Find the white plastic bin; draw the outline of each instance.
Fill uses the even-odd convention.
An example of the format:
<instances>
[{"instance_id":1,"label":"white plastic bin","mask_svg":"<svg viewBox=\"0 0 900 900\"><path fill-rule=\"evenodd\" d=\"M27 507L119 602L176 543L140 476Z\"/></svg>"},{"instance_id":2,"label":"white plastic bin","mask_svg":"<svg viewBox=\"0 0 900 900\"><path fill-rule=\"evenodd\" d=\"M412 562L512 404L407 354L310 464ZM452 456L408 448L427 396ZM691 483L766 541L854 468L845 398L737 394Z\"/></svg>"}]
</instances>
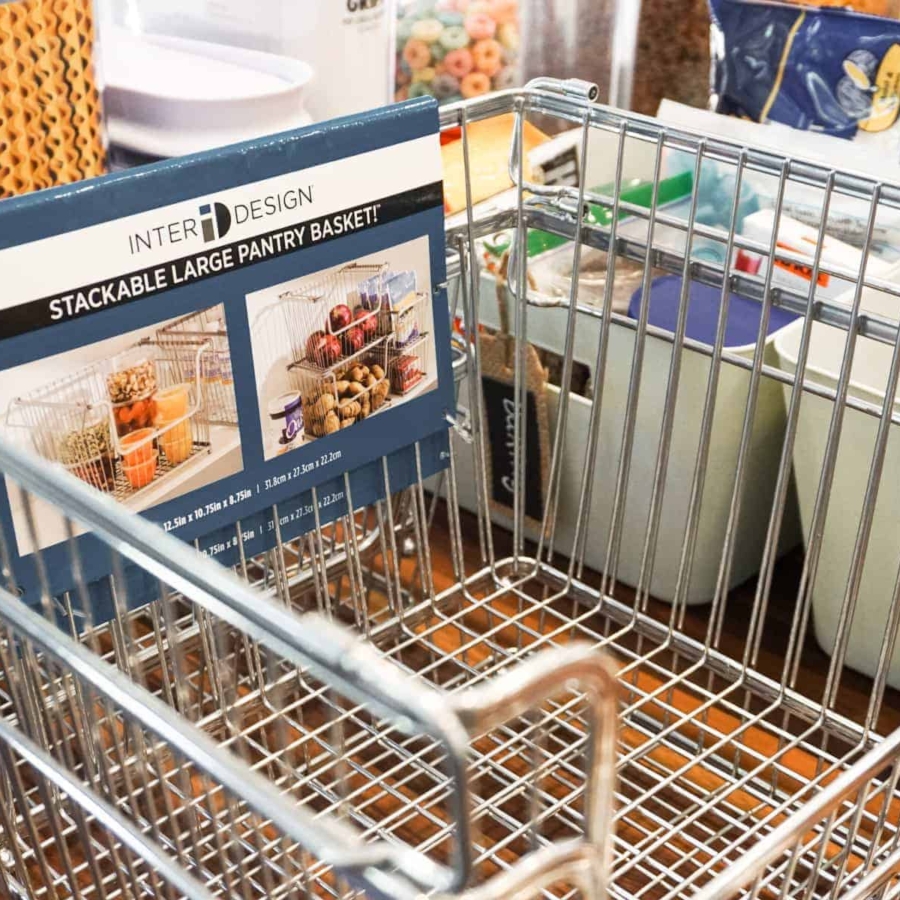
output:
<instances>
[{"instance_id":1,"label":"white plastic bin","mask_svg":"<svg viewBox=\"0 0 900 900\"><path fill-rule=\"evenodd\" d=\"M812 593L813 624L817 642L829 655L833 652L876 439L879 419L848 407L845 412L817 576ZM900 561L900 435L896 426L891 428L873 525L846 656L846 665L871 676L875 674ZM834 407L833 401L805 393L802 400L794 453L794 464L804 542L809 543L809 530L826 447L828 429ZM854 358L849 395L882 407L892 356L892 347L859 336ZM818 322L813 324L805 378L833 388L837 385L848 333ZM775 346L781 369L796 373L803 320L799 320L776 335ZM861 308L897 320L900 307L896 299L875 291L865 290ZM900 688L900 647L893 653L888 680L892 686ZM783 389L788 400L790 387Z\"/></svg>"},{"instance_id":2,"label":"white plastic bin","mask_svg":"<svg viewBox=\"0 0 900 900\"><path fill-rule=\"evenodd\" d=\"M714 596L733 487L750 377L749 371L723 363L718 392L707 476L691 583L685 599L688 604L708 603ZM708 356L685 350L651 593L666 602L674 599L710 364ZM638 583L673 345L648 336L618 571L619 579L630 586ZM738 526L729 587L738 585L758 572L769 518L785 428L785 410L780 384L764 377L761 386L746 475L748 485ZM609 353L603 388L603 409L585 563L600 572L606 569L606 552L636 332L614 322L610 328ZM573 542L592 401L573 395L570 403L555 546L568 549ZM567 310L530 307L528 314L528 336L535 345L559 354L564 346ZM599 341L600 319L581 316L576 330L574 359L593 368ZM476 510L471 454L460 452L458 480L460 503ZM494 279L482 276L481 322L496 327L498 322ZM800 541L795 498L791 490L782 532L781 549L788 549ZM560 389L548 387L551 428L555 427ZM777 366L772 334L767 341L765 363ZM731 352L751 359L756 344L728 348ZM468 405L466 384L460 390L460 404Z\"/></svg>"}]
</instances>

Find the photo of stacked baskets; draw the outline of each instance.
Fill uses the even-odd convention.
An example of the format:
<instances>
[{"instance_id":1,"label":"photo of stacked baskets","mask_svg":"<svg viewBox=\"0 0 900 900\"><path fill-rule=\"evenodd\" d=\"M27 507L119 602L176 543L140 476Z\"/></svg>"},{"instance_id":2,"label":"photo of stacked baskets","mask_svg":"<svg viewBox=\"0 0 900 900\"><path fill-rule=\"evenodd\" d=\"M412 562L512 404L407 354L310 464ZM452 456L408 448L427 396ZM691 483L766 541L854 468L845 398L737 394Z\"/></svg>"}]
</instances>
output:
<instances>
[{"instance_id":1,"label":"photo of stacked baskets","mask_svg":"<svg viewBox=\"0 0 900 900\"><path fill-rule=\"evenodd\" d=\"M58 463L92 486L123 502L210 448L210 423L237 424L228 340L221 306L188 315L159 329L153 338L147 338L109 359L100 360L14 398L6 412L6 425L12 429L25 429L31 446L42 458Z\"/></svg>"},{"instance_id":2,"label":"photo of stacked baskets","mask_svg":"<svg viewBox=\"0 0 900 900\"><path fill-rule=\"evenodd\" d=\"M418 291L415 271L392 272L387 265L352 264L344 267L303 288L280 295L280 304L291 346L291 370L302 404L304 439L314 440L348 428L389 407L394 399L409 398L419 390L434 373L433 338L427 330L429 296Z\"/></svg>"}]
</instances>

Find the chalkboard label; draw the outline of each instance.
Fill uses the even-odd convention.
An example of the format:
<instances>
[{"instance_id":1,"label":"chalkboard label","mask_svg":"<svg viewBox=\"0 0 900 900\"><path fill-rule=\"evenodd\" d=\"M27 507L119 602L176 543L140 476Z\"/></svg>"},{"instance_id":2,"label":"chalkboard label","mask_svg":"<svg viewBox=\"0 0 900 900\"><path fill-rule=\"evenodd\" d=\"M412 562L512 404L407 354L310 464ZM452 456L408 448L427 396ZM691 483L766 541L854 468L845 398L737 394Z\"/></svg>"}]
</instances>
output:
<instances>
[{"instance_id":1,"label":"chalkboard label","mask_svg":"<svg viewBox=\"0 0 900 900\"><path fill-rule=\"evenodd\" d=\"M489 439L492 482L492 501L512 509L514 500L515 408L515 385L484 375L482 384ZM525 515L538 522L542 521L544 512L541 448L535 394L527 391L525 423L526 446L524 482Z\"/></svg>"}]
</instances>

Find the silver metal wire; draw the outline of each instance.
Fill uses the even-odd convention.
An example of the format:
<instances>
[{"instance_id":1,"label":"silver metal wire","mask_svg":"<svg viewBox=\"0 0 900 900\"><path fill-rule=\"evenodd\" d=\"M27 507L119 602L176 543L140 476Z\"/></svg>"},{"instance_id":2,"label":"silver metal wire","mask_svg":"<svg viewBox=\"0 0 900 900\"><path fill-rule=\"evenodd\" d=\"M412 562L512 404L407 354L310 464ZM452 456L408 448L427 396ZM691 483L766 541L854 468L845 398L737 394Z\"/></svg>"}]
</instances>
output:
<instances>
[{"instance_id":1,"label":"silver metal wire","mask_svg":"<svg viewBox=\"0 0 900 900\"><path fill-rule=\"evenodd\" d=\"M39 546L48 503L63 517L74 589L55 597L36 553L43 594L34 610L20 603L8 548L0 543L0 884L15 897L386 897L537 897L855 900L897 896L900 867L900 706L894 661L900 617L900 560L877 558L896 486L900 324L897 282L874 262L873 226L900 206L900 187L676 129L593 105L589 86L546 81L441 111L442 128L461 128L467 209L448 222L449 297L458 322L458 410L446 473L425 482L419 446L413 486L392 485L387 459L381 464L382 500L359 509L346 477L339 517L326 525L313 491L314 530L285 541L275 507L273 547L253 557L236 522L234 573L226 570L73 479L0 442L0 469L19 504L32 546ZM507 305L514 349L514 502L506 519L493 506L479 327L496 327L495 283L479 239L514 227ZM808 256L739 233L742 186L766 178L777 210L798 189L818 191L822 217ZM529 289L528 228L568 238L576 273L583 247L609 253L603 304L586 303L574 278L567 296L552 300ZM528 483L526 345L558 356L559 383L548 385L550 428L543 529L525 517ZM524 128L548 115L579 129L577 179L570 185L533 185L522 149ZM476 170L467 130L473 122L511 113L508 193L473 205ZM631 318L612 311L618 259L640 263L645 298L661 272L681 277L673 328L655 325L647 302ZM860 207L865 235L857 267L826 252L830 208ZM786 369L766 340L776 309L801 315L797 365ZM93 530L114 559L113 575L89 584L73 535ZM714 286L718 304L711 341L691 336L691 283ZM713 163L733 176L717 225L702 214L698 186ZM694 186L680 213L661 199L659 188L674 152L684 158ZM728 346L727 327L735 298L759 303L750 350ZM830 381L810 368L823 327L842 337ZM647 207L627 201L617 187L634 178L638 159L651 189ZM860 391L858 362L887 352L882 382ZM835 520L852 528L841 575L833 577ZM820 455L806 461L811 411L824 410ZM577 363L590 369L591 396L566 391ZM813 484L797 527L798 465ZM767 265L762 276L735 265L740 253L758 255ZM809 271L806 285L781 280L786 265ZM858 493L843 491L850 467L864 472ZM819 290L824 279L848 286L843 299ZM761 457L760 429L776 422L767 456ZM889 570L873 593L871 569ZM872 649L860 666L860 634Z\"/></svg>"}]
</instances>

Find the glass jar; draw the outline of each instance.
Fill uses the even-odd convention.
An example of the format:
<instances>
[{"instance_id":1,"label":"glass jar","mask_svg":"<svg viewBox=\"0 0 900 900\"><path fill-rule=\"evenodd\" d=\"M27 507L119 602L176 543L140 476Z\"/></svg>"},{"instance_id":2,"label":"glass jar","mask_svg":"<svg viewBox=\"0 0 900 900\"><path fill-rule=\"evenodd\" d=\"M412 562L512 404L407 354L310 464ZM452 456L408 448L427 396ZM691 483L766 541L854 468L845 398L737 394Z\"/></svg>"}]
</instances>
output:
<instances>
[{"instance_id":1,"label":"glass jar","mask_svg":"<svg viewBox=\"0 0 900 900\"><path fill-rule=\"evenodd\" d=\"M105 378L110 401L115 405L145 398L153 394L157 388L157 375L155 362L147 353L146 348L136 348L113 357L111 373Z\"/></svg>"},{"instance_id":2,"label":"glass jar","mask_svg":"<svg viewBox=\"0 0 900 900\"><path fill-rule=\"evenodd\" d=\"M103 491L112 490L115 478L114 456L112 446L108 413L105 409L93 408L66 418L67 426L58 437L57 458L68 470L87 483Z\"/></svg>"},{"instance_id":3,"label":"glass jar","mask_svg":"<svg viewBox=\"0 0 900 900\"><path fill-rule=\"evenodd\" d=\"M428 95L433 96L441 103L449 103L520 85L519 58L520 33L519 18L519 0L399 0L396 28L395 100Z\"/></svg>"},{"instance_id":4,"label":"glass jar","mask_svg":"<svg viewBox=\"0 0 900 900\"><path fill-rule=\"evenodd\" d=\"M110 371L106 378L107 391L112 405L117 434L121 437L137 430L150 427L154 424L155 412L155 397L158 383L155 361L148 355L147 348L138 347L114 357Z\"/></svg>"}]
</instances>

